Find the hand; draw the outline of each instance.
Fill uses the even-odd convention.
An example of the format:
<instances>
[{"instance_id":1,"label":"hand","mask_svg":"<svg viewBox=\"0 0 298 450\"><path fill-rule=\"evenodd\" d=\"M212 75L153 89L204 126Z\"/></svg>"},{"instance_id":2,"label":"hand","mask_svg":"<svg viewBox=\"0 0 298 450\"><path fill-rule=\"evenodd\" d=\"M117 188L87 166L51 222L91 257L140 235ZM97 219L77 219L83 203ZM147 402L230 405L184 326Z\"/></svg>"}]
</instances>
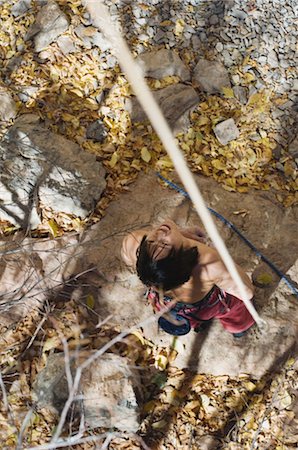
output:
<instances>
[{"instance_id":1,"label":"hand","mask_svg":"<svg viewBox=\"0 0 298 450\"><path fill-rule=\"evenodd\" d=\"M180 229L182 235L190 239L196 240L203 243L206 243L207 238L206 234L202 229L197 226L193 227L182 228L181 231Z\"/></svg>"}]
</instances>

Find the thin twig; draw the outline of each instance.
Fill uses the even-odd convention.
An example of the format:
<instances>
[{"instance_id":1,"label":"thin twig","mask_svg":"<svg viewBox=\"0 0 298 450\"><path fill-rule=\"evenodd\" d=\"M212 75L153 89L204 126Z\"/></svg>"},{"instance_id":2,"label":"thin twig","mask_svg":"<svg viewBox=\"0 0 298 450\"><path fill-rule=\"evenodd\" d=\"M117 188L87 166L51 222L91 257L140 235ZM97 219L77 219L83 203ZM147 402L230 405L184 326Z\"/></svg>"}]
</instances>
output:
<instances>
[{"instance_id":1,"label":"thin twig","mask_svg":"<svg viewBox=\"0 0 298 450\"><path fill-rule=\"evenodd\" d=\"M16 450L21 450L22 448L22 442L24 433L29 423L34 412L34 411L31 407L27 413L23 421L18 437L16 448Z\"/></svg>"}]
</instances>

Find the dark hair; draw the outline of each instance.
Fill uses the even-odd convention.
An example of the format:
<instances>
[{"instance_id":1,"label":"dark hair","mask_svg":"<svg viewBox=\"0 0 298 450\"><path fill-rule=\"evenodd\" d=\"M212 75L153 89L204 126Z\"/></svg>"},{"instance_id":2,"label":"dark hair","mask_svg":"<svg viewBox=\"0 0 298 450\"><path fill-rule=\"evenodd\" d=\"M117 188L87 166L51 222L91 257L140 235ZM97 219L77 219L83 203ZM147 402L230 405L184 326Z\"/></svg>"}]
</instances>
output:
<instances>
[{"instance_id":1,"label":"dark hair","mask_svg":"<svg viewBox=\"0 0 298 450\"><path fill-rule=\"evenodd\" d=\"M146 240L146 236L144 236L138 249L136 267L138 276L143 283L148 286L157 286L167 291L178 287L190 279L192 271L199 261L199 256L198 249L194 247L186 249L181 248L177 250L172 248L169 254L165 258L157 260L153 259L149 252L148 243Z\"/></svg>"}]
</instances>

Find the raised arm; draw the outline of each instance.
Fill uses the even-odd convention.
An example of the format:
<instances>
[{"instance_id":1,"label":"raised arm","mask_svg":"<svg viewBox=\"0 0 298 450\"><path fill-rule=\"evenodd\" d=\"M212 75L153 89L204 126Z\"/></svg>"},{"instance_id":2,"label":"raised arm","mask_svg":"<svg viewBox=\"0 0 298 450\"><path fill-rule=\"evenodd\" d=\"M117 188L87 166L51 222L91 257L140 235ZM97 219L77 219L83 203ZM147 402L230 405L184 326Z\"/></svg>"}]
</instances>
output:
<instances>
[{"instance_id":1,"label":"raised arm","mask_svg":"<svg viewBox=\"0 0 298 450\"><path fill-rule=\"evenodd\" d=\"M220 288L226 292L240 299L241 297L238 287L223 263L220 258L217 263L215 263L213 268L215 279L215 284ZM253 298L254 292L254 287L249 277L241 267L236 264L236 267L241 278L244 284L247 297L247 301Z\"/></svg>"},{"instance_id":2,"label":"raised arm","mask_svg":"<svg viewBox=\"0 0 298 450\"><path fill-rule=\"evenodd\" d=\"M198 241L202 243L206 243L207 238L205 233L202 229L197 226L192 226L194 227L180 228L180 231L183 236L188 238L194 240Z\"/></svg>"},{"instance_id":3,"label":"raised arm","mask_svg":"<svg viewBox=\"0 0 298 450\"><path fill-rule=\"evenodd\" d=\"M121 251L121 256L126 265L130 267L135 267L136 263L137 255L136 257L137 250L146 232L145 230L137 230L132 232L125 236L125 238L123 239Z\"/></svg>"}]
</instances>

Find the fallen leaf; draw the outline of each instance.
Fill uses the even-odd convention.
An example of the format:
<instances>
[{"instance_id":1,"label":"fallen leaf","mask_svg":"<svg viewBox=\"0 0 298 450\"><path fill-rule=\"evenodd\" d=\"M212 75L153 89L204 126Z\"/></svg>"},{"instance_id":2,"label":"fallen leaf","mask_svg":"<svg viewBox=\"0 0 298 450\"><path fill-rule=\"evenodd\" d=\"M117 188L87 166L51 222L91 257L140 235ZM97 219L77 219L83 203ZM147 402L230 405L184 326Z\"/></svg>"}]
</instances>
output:
<instances>
[{"instance_id":1,"label":"fallen leaf","mask_svg":"<svg viewBox=\"0 0 298 450\"><path fill-rule=\"evenodd\" d=\"M90 309L94 309L95 301L94 296L92 294L88 294L86 301L86 304Z\"/></svg>"},{"instance_id":2,"label":"fallen leaf","mask_svg":"<svg viewBox=\"0 0 298 450\"><path fill-rule=\"evenodd\" d=\"M53 219L51 219L47 222L50 232L55 239L58 235L59 227L55 220Z\"/></svg>"},{"instance_id":3,"label":"fallen leaf","mask_svg":"<svg viewBox=\"0 0 298 450\"><path fill-rule=\"evenodd\" d=\"M151 155L147 148L148 147L143 147L141 150L141 157L147 164L151 159Z\"/></svg>"}]
</instances>

